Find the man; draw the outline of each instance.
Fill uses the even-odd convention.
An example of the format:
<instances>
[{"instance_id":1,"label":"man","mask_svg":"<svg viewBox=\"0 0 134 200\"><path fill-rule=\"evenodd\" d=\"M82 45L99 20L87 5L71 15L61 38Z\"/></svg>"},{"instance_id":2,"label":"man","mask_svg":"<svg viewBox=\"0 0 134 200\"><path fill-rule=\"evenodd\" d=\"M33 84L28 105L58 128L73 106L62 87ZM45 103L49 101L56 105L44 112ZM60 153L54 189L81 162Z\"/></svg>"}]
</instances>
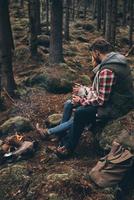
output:
<instances>
[{"instance_id":1,"label":"man","mask_svg":"<svg viewBox=\"0 0 134 200\"><path fill-rule=\"evenodd\" d=\"M101 120L109 120L117 118L123 115L133 108L134 103L133 98L133 87L131 74L130 69L127 64L125 57L119 53L111 52L111 47L110 43L100 37L93 42L90 49L92 54L92 59L94 70L95 75L93 80L92 87L88 88L87 92L87 96L81 97L74 93L72 101L73 106L79 106L74 113L73 123L71 125L70 131L69 131L67 140L64 139L60 145L57 150L57 155L61 157L65 157L66 156L73 152L78 144L81 135L83 131L86 124L94 124L97 118ZM79 91L79 88L75 89Z\"/></svg>"}]
</instances>

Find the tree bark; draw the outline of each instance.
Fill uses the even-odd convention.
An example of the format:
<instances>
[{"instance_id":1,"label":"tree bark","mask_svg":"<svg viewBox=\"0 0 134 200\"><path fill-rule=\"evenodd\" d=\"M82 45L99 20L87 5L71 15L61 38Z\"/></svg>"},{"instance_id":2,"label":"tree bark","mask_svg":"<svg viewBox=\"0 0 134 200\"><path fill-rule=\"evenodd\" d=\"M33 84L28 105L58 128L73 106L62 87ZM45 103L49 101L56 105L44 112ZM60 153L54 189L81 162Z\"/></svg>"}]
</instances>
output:
<instances>
[{"instance_id":1,"label":"tree bark","mask_svg":"<svg viewBox=\"0 0 134 200\"><path fill-rule=\"evenodd\" d=\"M92 11L93 15L93 19L97 18L96 17L97 4L97 0L93 0L93 4L92 7L93 5Z\"/></svg>"},{"instance_id":2,"label":"tree bark","mask_svg":"<svg viewBox=\"0 0 134 200\"><path fill-rule=\"evenodd\" d=\"M36 27L38 36L40 33L41 35L41 25L40 12L40 6L41 8L40 4L40 0L36 0L36 9L35 7L36 11Z\"/></svg>"},{"instance_id":3,"label":"tree bark","mask_svg":"<svg viewBox=\"0 0 134 200\"><path fill-rule=\"evenodd\" d=\"M101 8L102 4L101 0L97 0L97 30L99 31L101 28Z\"/></svg>"},{"instance_id":4,"label":"tree bark","mask_svg":"<svg viewBox=\"0 0 134 200\"><path fill-rule=\"evenodd\" d=\"M130 48L131 48L133 44L133 26L134 24L133 20L134 16L133 11L134 13L134 0L130 0L130 16L129 29L129 38L130 46L129 44Z\"/></svg>"},{"instance_id":5,"label":"tree bark","mask_svg":"<svg viewBox=\"0 0 134 200\"><path fill-rule=\"evenodd\" d=\"M69 41L69 29L70 15L70 7L71 1L70 0L66 0L65 9L65 21L64 32L65 36L64 34L65 40Z\"/></svg>"},{"instance_id":6,"label":"tree bark","mask_svg":"<svg viewBox=\"0 0 134 200\"><path fill-rule=\"evenodd\" d=\"M123 18L122 25L125 26L126 25L126 21L127 7L127 1L125 0L123 0Z\"/></svg>"},{"instance_id":7,"label":"tree bark","mask_svg":"<svg viewBox=\"0 0 134 200\"><path fill-rule=\"evenodd\" d=\"M49 2L50 1L46 0L46 18L47 30L47 34L49 31Z\"/></svg>"},{"instance_id":8,"label":"tree bark","mask_svg":"<svg viewBox=\"0 0 134 200\"><path fill-rule=\"evenodd\" d=\"M0 60L0 101L1 103L1 98L2 86L2 64Z\"/></svg>"},{"instance_id":9,"label":"tree bark","mask_svg":"<svg viewBox=\"0 0 134 200\"><path fill-rule=\"evenodd\" d=\"M9 94L13 96L14 95L14 91L16 88L16 86L13 73L12 60L12 55L14 48L12 33L10 21L9 12L8 4L8 0L0 0L0 41L1 57L0 59L4 68L4 70L3 70L5 74L6 80L6 86L5 86Z\"/></svg>"},{"instance_id":10,"label":"tree bark","mask_svg":"<svg viewBox=\"0 0 134 200\"><path fill-rule=\"evenodd\" d=\"M72 13L72 19L74 22L75 16L75 8L76 0L73 0L72 3L72 10L73 8Z\"/></svg>"},{"instance_id":11,"label":"tree bark","mask_svg":"<svg viewBox=\"0 0 134 200\"><path fill-rule=\"evenodd\" d=\"M33 57L37 55L37 32L38 34L36 23L37 25L36 10L36 0L29 0L28 4L29 20L30 24L29 22L30 28L30 48L31 54Z\"/></svg>"},{"instance_id":12,"label":"tree bark","mask_svg":"<svg viewBox=\"0 0 134 200\"><path fill-rule=\"evenodd\" d=\"M50 43L50 49L49 62L52 64L56 63L60 63L63 62L63 57L62 40L62 26L63 10L63 1L61 0L52 0L51 3L51 26Z\"/></svg>"},{"instance_id":13,"label":"tree bark","mask_svg":"<svg viewBox=\"0 0 134 200\"><path fill-rule=\"evenodd\" d=\"M110 42L111 38L111 14L112 0L107 0L106 11L106 21L105 32L105 36L106 40Z\"/></svg>"},{"instance_id":14,"label":"tree bark","mask_svg":"<svg viewBox=\"0 0 134 200\"><path fill-rule=\"evenodd\" d=\"M24 0L20 0L20 8L23 9L24 7Z\"/></svg>"},{"instance_id":15,"label":"tree bark","mask_svg":"<svg viewBox=\"0 0 134 200\"><path fill-rule=\"evenodd\" d=\"M103 0L102 11L103 25L103 35L105 35L106 27L106 8L107 0Z\"/></svg>"},{"instance_id":16,"label":"tree bark","mask_svg":"<svg viewBox=\"0 0 134 200\"><path fill-rule=\"evenodd\" d=\"M118 0L112 0L112 6L111 11L112 9L111 16L111 36L110 41L113 45L114 46L115 45L116 33L116 23L117 19L116 21L117 17L117 6Z\"/></svg>"}]
</instances>

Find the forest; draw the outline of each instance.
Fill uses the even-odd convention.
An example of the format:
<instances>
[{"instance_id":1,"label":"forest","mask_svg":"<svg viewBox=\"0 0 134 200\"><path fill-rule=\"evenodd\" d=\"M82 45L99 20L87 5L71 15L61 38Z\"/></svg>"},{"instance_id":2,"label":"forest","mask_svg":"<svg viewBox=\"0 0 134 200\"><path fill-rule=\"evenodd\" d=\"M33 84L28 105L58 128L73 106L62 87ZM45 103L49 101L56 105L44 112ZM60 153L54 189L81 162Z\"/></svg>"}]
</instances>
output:
<instances>
[{"instance_id":1,"label":"forest","mask_svg":"<svg viewBox=\"0 0 134 200\"><path fill-rule=\"evenodd\" d=\"M91 44L98 38L103 38L110 44L114 52L118 52L126 59L132 76L133 88L134 86L134 0L0 0L0 189L0 200L98 200L134 200L134 184L133 161L134 150L133 146L134 140L134 104L129 109L126 105L126 111L116 119L111 120L102 128L100 120L97 121L96 126L93 130L86 126L83 132L78 145L72 156L66 159L62 159L55 153L62 137L52 137L49 141L42 138L37 129L37 124L44 129L52 128L60 124L63 115L64 103L72 97L73 87L76 82L87 87L92 87L93 67L93 57L90 48ZM132 164L126 172L123 177L117 184L108 185L104 187L100 187L90 178L90 172L101 157L108 156L114 142L118 137L121 142L122 148L132 153L128 159L122 162L126 166L130 160ZM125 89L125 81L120 77L120 85ZM121 106L119 112L123 110Z\"/></svg>"}]
</instances>

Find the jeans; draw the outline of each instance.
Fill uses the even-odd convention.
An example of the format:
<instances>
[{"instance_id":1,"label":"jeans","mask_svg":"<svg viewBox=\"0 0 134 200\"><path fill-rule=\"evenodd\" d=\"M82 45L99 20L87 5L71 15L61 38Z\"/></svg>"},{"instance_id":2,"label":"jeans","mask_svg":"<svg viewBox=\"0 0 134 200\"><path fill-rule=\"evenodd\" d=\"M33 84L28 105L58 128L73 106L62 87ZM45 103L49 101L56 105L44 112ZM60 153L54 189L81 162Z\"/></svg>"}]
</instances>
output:
<instances>
[{"instance_id":1,"label":"jeans","mask_svg":"<svg viewBox=\"0 0 134 200\"><path fill-rule=\"evenodd\" d=\"M66 146L66 148L71 150L72 152L75 149L79 141L81 135L84 129L84 128L87 124L91 124L95 123L96 119L97 108L93 106L89 105L90 106L82 106L78 107L74 114L74 117L72 125L70 130L68 134L68 139L63 141L62 144L62 145Z\"/></svg>"},{"instance_id":2,"label":"jeans","mask_svg":"<svg viewBox=\"0 0 134 200\"><path fill-rule=\"evenodd\" d=\"M48 133L51 135L52 134L58 135L56 136L63 134L72 127L73 123L73 121L72 112L74 107L71 101L72 100L69 100L65 102L64 107L63 116L60 124L53 128L48 129Z\"/></svg>"}]
</instances>

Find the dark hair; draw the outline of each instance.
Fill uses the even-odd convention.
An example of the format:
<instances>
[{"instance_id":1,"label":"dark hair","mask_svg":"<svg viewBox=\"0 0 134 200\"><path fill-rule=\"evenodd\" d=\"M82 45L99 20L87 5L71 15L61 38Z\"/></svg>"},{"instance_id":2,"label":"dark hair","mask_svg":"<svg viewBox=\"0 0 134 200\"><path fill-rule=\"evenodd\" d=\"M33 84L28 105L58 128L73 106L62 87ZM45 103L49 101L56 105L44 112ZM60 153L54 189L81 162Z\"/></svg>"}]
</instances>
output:
<instances>
[{"instance_id":1,"label":"dark hair","mask_svg":"<svg viewBox=\"0 0 134 200\"><path fill-rule=\"evenodd\" d=\"M90 51L94 51L97 50L101 52L102 53L106 53L110 52L113 48L111 44L103 38L99 38L95 39L91 46L89 48Z\"/></svg>"}]
</instances>

